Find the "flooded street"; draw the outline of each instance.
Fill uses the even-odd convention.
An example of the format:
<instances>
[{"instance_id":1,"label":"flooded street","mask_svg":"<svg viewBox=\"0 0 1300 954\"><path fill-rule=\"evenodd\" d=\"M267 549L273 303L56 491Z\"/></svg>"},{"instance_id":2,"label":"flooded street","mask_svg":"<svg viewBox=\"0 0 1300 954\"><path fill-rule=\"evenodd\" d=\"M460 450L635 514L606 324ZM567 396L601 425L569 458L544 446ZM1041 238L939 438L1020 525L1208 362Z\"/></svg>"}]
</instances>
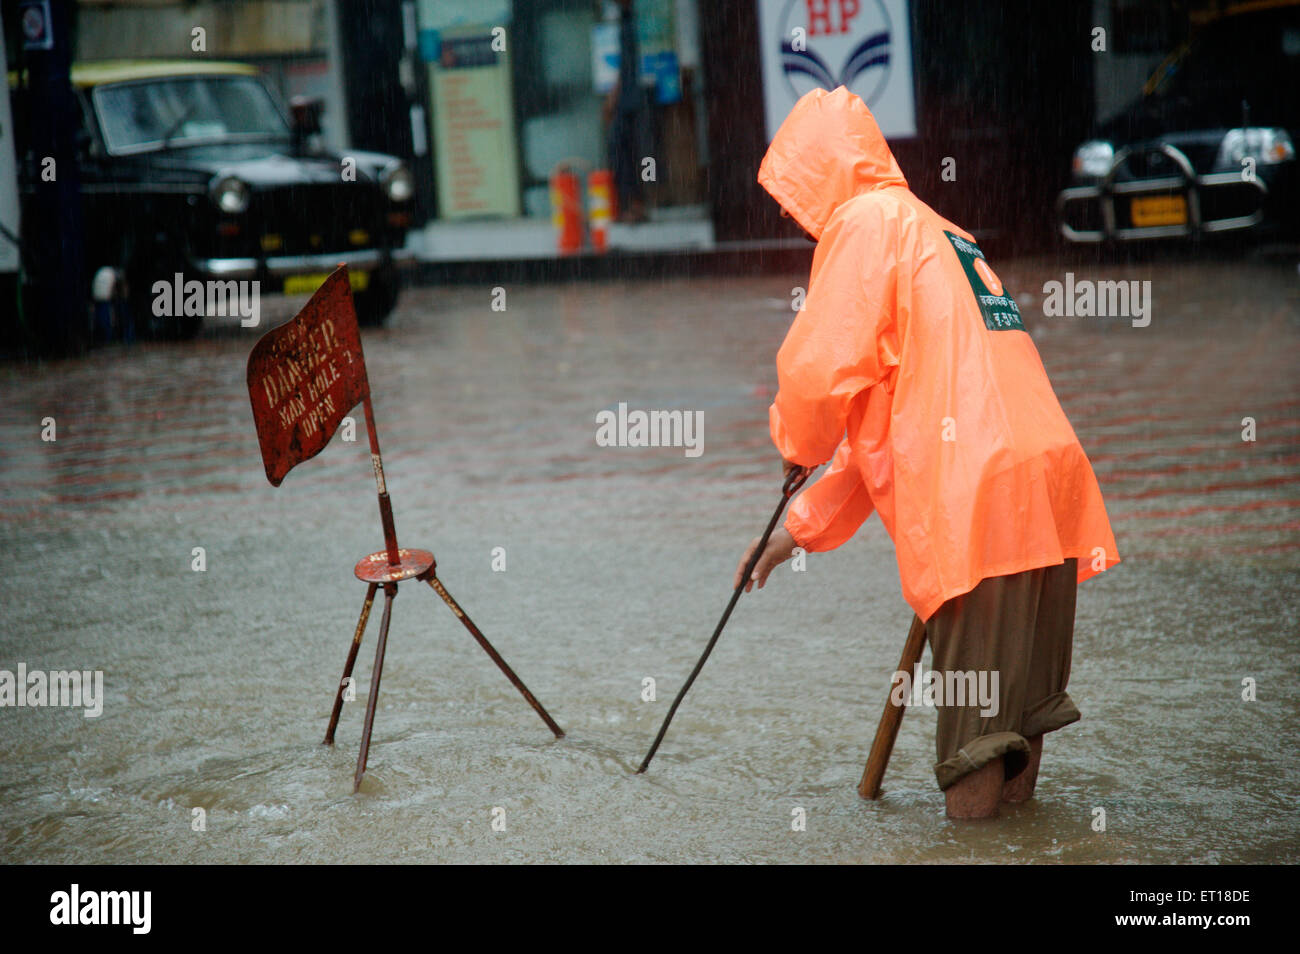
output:
<instances>
[{"instance_id":1,"label":"flooded street","mask_svg":"<svg viewBox=\"0 0 1300 954\"><path fill-rule=\"evenodd\" d=\"M1043 257L999 264L1101 483L1123 563L1080 587L1070 690L1084 719L1048 738L1037 798L989 823L952 823L933 777L935 710L908 711L878 803L855 791L910 621L890 540L874 516L847 546L808 558L806 573L782 565L763 591L745 595L645 777L632 775L725 605L737 559L778 501L781 468L766 431L777 349L792 318L791 294L807 275L505 286L502 312L491 285L408 289L387 328L362 332L400 543L435 551L440 579L568 733L557 741L428 587L407 582L395 603L367 776L358 795L351 788L380 613L373 614L334 748L319 744L366 587L351 574L356 560L383 545L363 422L275 488L264 477L244 378L248 352L263 329L211 329L197 342L102 349L79 361L0 368L0 670L103 670L102 716L74 708L0 708L0 862L1295 862L1300 853L1300 280L1293 262L1243 260L1067 267L1077 277L1151 281L1151 321L1043 316L1043 283L1064 280L1067 266ZM703 411L703 450L597 446L596 415L619 407ZM57 440L42 441L43 418L54 418ZM1242 701L1243 679L1255 680L1257 700Z\"/></svg>"}]
</instances>

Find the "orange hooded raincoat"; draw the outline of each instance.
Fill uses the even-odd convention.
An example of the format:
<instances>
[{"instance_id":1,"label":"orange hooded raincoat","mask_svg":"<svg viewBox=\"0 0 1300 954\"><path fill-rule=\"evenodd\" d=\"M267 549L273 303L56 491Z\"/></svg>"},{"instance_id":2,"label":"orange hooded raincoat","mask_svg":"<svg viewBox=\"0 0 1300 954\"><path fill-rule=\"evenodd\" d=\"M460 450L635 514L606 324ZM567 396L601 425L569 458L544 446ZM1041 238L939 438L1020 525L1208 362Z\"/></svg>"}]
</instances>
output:
<instances>
[{"instance_id":1,"label":"orange hooded raincoat","mask_svg":"<svg viewBox=\"0 0 1300 954\"><path fill-rule=\"evenodd\" d=\"M770 410L771 438L784 459L810 467L830 461L830 467L792 503L785 526L799 545L810 551L834 549L850 537L875 509L895 544L904 598L925 621L947 600L971 590L983 579L1078 559L1080 582L1120 561L1093 470L1050 386L1044 367L1018 311L970 234L940 216L912 194L872 115L862 100L843 87L803 95L777 133L761 165L757 181L818 241L806 299L778 354L779 391Z\"/></svg>"}]
</instances>

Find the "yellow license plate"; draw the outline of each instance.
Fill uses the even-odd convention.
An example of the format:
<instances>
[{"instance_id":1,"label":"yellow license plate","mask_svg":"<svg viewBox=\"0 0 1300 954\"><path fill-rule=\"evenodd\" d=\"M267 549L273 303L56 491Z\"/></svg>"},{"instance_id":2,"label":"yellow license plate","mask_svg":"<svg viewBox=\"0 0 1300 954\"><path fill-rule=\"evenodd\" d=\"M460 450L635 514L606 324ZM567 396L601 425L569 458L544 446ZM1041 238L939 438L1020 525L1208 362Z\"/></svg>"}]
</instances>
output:
<instances>
[{"instance_id":1,"label":"yellow license plate","mask_svg":"<svg viewBox=\"0 0 1300 954\"><path fill-rule=\"evenodd\" d=\"M287 277L284 284L284 293L289 295L314 293L330 276L326 273L293 276ZM367 272L349 270L349 282L353 291L364 291L368 286L369 276Z\"/></svg>"},{"instance_id":2,"label":"yellow license plate","mask_svg":"<svg viewBox=\"0 0 1300 954\"><path fill-rule=\"evenodd\" d=\"M1179 195L1170 196L1154 196L1134 198L1131 203L1131 217L1134 227L1185 225L1188 220L1186 197Z\"/></svg>"}]
</instances>

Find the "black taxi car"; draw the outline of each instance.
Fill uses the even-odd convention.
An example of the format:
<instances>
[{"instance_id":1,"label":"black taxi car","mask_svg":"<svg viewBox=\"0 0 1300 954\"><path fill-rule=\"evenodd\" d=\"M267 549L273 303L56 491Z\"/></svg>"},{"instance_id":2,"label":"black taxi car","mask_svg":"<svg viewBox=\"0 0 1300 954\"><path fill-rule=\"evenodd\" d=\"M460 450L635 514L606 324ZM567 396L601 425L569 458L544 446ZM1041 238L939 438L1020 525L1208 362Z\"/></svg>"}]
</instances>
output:
<instances>
[{"instance_id":1,"label":"black taxi car","mask_svg":"<svg viewBox=\"0 0 1300 954\"><path fill-rule=\"evenodd\" d=\"M185 338L198 330L203 316L170 314L158 318L154 305L159 282L258 282L258 294L313 292L339 263L348 263L359 321L381 324L397 302L399 266L411 260L404 248L414 190L410 171L394 156L356 150L340 155L309 146L319 127L319 109L294 109L292 122L252 65L225 62L105 61L73 66L72 78L81 110L80 165L88 274L102 276L108 267L123 278L137 330Z\"/></svg>"},{"instance_id":2,"label":"black taxi car","mask_svg":"<svg viewBox=\"0 0 1300 954\"><path fill-rule=\"evenodd\" d=\"M1202 239L1219 234L1290 239L1300 232L1300 169L1295 152L1300 119L1300 2L1245 5L1204 25L1187 44L1170 55L1150 77L1138 101L1096 130L1093 138L1079 146L1073 157L1071 185L1060 193L1057 206L1060 233L1068 242L1110 244L1140 240Z\"/></svg>"}]
</instances>

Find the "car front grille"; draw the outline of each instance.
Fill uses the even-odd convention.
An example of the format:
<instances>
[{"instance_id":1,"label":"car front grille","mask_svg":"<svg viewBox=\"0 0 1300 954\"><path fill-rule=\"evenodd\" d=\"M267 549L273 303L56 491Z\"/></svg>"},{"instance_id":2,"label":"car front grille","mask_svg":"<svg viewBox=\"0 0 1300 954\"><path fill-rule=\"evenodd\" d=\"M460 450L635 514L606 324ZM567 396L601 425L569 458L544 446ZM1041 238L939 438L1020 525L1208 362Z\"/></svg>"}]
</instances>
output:
<instances>
[{"instance_id":1,"label":"car front grille","mask_svg":"<svg viewBox=\"0 0 1300 954\"><path fill-rule=\"evenodd\" d=\"M351 183L296 185L254 193L247 220L263 253L273 255L313 254L345 251L373 246L380 240L387 200L378 188L369 183Z\"/></svg>"},{"instance_id":2,"label":"car front grille","mask_svg":"<svg viewBox=\"0 0 1300 954\"><path fill-rule=\"evenodd\" d=\"M1158 149L1145 149L1132 152L1120 163L1115 175L1116 181L1128 181L1181 175L1181 170L1175 160L1163 151Z\"/></svg>"},{"instance_id":3,"label":"car front grille","mask_svg":"<svg viewBox=\"0 0 1300 954\"><path fill-rule=\"evenodd\" d=\"M1160 143L1134 149L1126 154L1115 170L1115 181L1119 182L1161 178L1182 175L1187 171L1183 164L1184 161L1194 174L1206 174L1213 171L1219 148L1215 144L1181 143L1171 148Z\"/></svg>"},{"instance_id":4,"label":"car front grille","mask_svg":"<svg viewBox=\"0 0 1300 954\"><path fill-rule=\"evenodd\" d=\"M1245 181L1238 172L1212 172L1218 147L1213 143L1151 143L1124 149L1116 157L1111 172L1093 185L1073 186L1062 191L1057 200L1060 230L1066 239L1077 242L1098 242L1113 238L1123 241L1236 231L1253 228L1262 222L1266 186L1258 180ZM1142 219L1137 216L1138 203L1142 203Z\"/></svg>"}]
</instances>

